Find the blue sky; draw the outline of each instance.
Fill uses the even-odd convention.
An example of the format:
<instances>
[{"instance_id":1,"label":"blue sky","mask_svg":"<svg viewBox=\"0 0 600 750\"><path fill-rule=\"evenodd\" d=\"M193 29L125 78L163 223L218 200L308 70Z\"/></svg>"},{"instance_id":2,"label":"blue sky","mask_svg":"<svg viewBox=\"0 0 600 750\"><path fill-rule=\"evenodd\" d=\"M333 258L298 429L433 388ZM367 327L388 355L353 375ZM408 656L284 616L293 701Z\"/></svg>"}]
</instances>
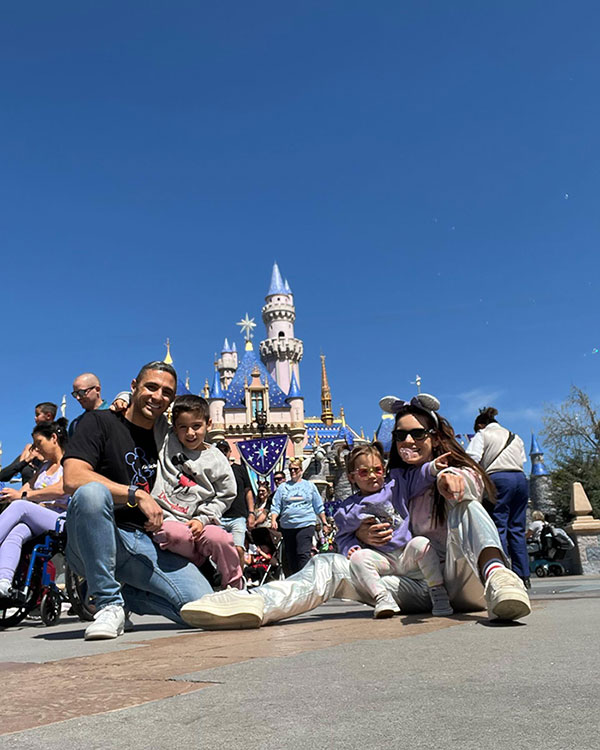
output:
<instances>
[{"instance_id":1,"label":"blue sky","mask_svg":"<svg viewBox=\"0 0 600 750\"><path fill-rule=\"evenodd\" d=\"M170 336L175 365L199 391L225 335L241 344L235 323L248 311L258 322L274 259L296 293L298 335L306 343L301 375L308 413L319 413L319 352L325 352L335 408L344 405L351 426L371 432L379 422L378 398L388 393L410 397L416 372L459 432L470 430L478 406L496 405L505 424L525 437L539 428L543 404L563 400L573 382L598 396L598 294L600 71L597 37L600 9L596 2L353 2L145 2L36 2L4 7L0 36L0 119L4 362L0 376L0 435L7 464L29 436L35 402L61 399L77 373L90 369L100 375L107 397L128 384L142 362L165 356L163 342ZM75 417L79 408L68 394L68 417Z\"/></svg>"}]
</instances>

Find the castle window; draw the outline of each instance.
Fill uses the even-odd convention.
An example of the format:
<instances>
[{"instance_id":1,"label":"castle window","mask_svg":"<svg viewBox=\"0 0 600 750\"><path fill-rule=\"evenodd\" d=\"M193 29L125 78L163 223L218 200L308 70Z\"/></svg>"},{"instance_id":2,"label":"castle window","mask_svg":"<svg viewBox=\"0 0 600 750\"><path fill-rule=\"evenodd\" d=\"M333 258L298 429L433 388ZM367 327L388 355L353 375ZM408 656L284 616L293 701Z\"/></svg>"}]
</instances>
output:
<instances>
[{"instance_id":1,"label":"castle window","mask_svg":"<svg viewBox=\"0 0 600 750\"><path fill-rule=\"evenodd\" d=\"M256 418L257 413L264 411L264 404L263 391L262 390L258 391L251 391L251 410L252 418Z\"/></svg>"},{"instance_id":2,"label":"castle window","mask_svg":"<svg viewBox=\"0 0 600 750\"><path fill-rule=\"evenodd\" d=\"M284 332L283 331L279 331L278 336L280 338L284 338L285 336Z\"/></svg>"}]
</instances>

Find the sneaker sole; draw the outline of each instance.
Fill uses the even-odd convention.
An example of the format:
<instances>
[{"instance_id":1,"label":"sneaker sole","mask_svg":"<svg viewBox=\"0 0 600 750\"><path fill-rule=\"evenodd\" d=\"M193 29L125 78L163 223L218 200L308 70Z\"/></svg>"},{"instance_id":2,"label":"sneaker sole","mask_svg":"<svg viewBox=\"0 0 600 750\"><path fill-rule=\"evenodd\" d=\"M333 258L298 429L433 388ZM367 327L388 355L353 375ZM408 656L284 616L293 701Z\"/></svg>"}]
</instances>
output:
<instances>
[{"instance_id":1,"label":"sneaker sole","mask_svg":"<svg viewBox=\"0 0 600 750\"><path fill-rule=\"evenodd\" d=\"M188 605L184 605L180 612L181 616L185 622L193 627L209 630L255 629L261 626L263 618L261 613L251 610L240 610L239 606L221 606L213 608L206 604L202 609L193 608Z\"/></svg>"},{"instance_id":2,"label":"sneaker sole","mask_svg":"<svg viewBox=\"0 0 600 750\"><path fill-rule=\"evenodd\" d=\"M520 619L527 616L531 613L531 606L526 592L517 589L510 592L506 592L504 598L489 607L488 612L490 619L495 619L508 621Z\"/></svg>"},{"instance_id":3,"label":"sneaker sole","mask_svg":"<svg viewBox=\"0 0 600 750\"><path fill-rule=\"evenodd\" d=\"M388 609L383 609L374 614L374 619L387 619L392 617L396 614L399 614L400 610Z\"/></svg>"},{"instance_id":4,"label":"sneaker sole","mask_svg":"<svg viewBox=\"0 0 600 750\"><path fill-rule=\"evenodd\" d=\"M89 634L85 633L84 639L89 641L94 640L105 640L114 639L118 637L123 634L123 631L118 632L112 631L111 632L105 631L100 631L100 632Z\"/></svg>"}]
</instances>

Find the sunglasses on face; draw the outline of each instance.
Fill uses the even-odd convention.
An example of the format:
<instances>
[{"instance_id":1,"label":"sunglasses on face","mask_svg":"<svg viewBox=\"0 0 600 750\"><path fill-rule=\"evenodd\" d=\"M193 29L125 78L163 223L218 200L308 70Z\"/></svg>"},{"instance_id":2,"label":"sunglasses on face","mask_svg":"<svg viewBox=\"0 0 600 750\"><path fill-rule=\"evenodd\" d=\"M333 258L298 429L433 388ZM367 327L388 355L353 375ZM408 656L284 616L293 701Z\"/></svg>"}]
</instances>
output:
<instances>
[{"instance_id":1,"label":"sunglasses on face","mask_svg":"<svg viewBox=\"0 0 600 750\"><path fill-rule=\"evenodd\" d=\"M280 483L284 481L286 477L282 476L278 476L274 477L274 483Z\"/></svg>"},{"instance_id":2,"label":"sunglasses on face","mask_svg":"<svg viewBox=\"0 0 600 750\"><path fill-rule=\"evenodd\" d=\"M414 441L423 441L430 435L434 433L434 430L422 428L414 428L410 430L396 429L392 431L392 436L395 442L403 442L410 435Z\"/></svg>"},{"instance_id":3,"label":"sunglasses on face","mask_svg":"<svg viewBox=\"0 0 600 750\"><path fill-rule=\"evenodd\" d=\"M356 469L354 473L360 477L364 479L368 477L372 474L378 477L383 475L383 466L379 466L371 467L363 467Z\"/></svg>"},{"instance_id":4,"label":"sunglasses on face","mask_svg":"<svg viewBox=\"0 0 600 750\"><path fill-rule=\"evenodd\" d=\"M86 388L73 391L72 391L71 395L76 399L85 397L89 391L96 387L97 386L91 386Z\"/></svg>"}]
</instances>

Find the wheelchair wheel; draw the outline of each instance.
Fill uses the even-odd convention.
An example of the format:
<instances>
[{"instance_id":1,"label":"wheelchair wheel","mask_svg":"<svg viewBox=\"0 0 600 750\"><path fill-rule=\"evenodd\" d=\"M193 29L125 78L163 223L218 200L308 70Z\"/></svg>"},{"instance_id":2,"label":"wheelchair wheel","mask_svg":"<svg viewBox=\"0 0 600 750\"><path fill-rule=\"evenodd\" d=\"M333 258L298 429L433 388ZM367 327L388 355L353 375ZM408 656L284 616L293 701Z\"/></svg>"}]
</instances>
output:
<instances>
[{"instance_id":1,"label":"wheelchair wheel","mask_svg":"<svg viewBox=\"0 0 600 750\"><path fill-rule=\"evenodd\" d=\"M545 568L542 566L540 566L536 568L535 572L537 577L544 577L546 574Z\"/></svg>"},{"instance_id":2,"label":"wheelchair wheel","mask_svg":"<svg viewBox=\"0 0 600 750\"><path fill-rule=\"evenodd\" d=\"M40 614L42 622L47 626L55 625L59 620L61 612L62 601L59 593L53 589L49 588L41 599L40 608Z\"/></svg>"},{"instance_id":3,"label":"wheelchair wheel","mask_svg":"<svg viewBox=\"0 0 600 750\"><path fill-rule=\"evenodd\" d=\"M562 576L563 574L563 569L561 565L555 564L551 564L549 567L549 574L555 576Z\"/></svg>"},{"instance_id":4,"label":"wheelchair wheel","mask_svg":"<svg viewBox=\"0 0 600 750\"><path fill-rule=\"evenodd\" d=\"M65 567L65 582L68 599L74 612L83 621L93 621L95 611L87 592L87 581L81 576L80 576L67 564Z\"/></svg>"},{"instance_id":5,"label":"wheelchair wheel","mask_svg":"<svg viewBox=\"0 0 600 750\"><path fill-rule=\"evenodd\" d=\"M34 577L35 582L30 589L27 598L23 601L13 598L0 599L0 629L8 628L16 625L22 621L37 605L40 593L40 580L39 575ZM15 584L18 586L21 582L16 579Z\"/></svg>"}]
</instances>

